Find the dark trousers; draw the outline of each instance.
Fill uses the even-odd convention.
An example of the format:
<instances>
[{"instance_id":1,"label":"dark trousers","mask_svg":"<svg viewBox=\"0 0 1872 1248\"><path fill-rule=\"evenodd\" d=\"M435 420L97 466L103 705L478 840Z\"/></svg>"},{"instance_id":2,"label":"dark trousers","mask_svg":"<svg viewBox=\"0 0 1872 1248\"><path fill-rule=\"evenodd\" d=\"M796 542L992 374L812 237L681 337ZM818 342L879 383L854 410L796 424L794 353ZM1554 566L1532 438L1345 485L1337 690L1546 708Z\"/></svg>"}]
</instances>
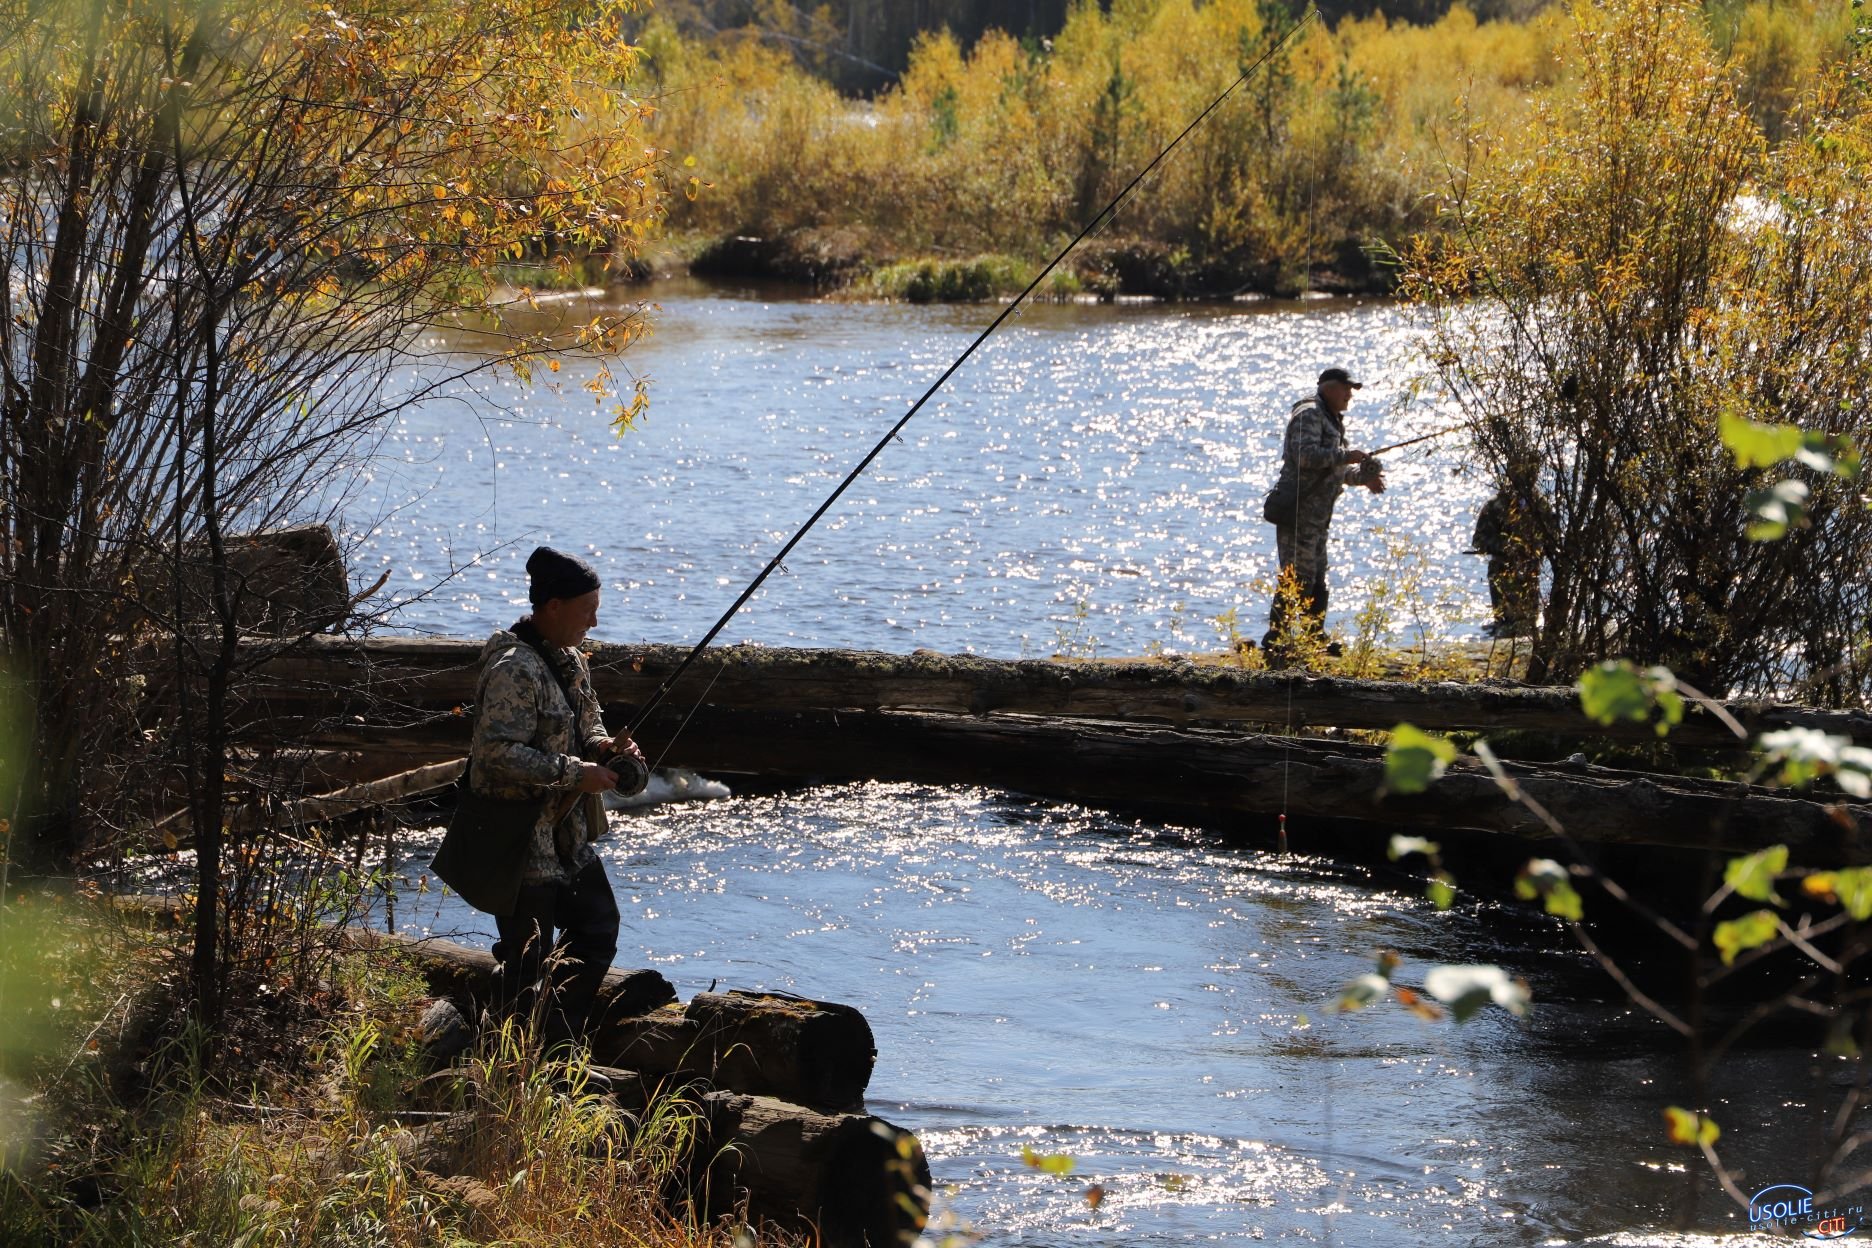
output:
<instances>
[{"instance_id":1,"label":"dark trousers","mask_svg":"<svg viewBox=\"0 0 1872 1248\"><path fill-rule=\"evenodd\" d=\"M1538 557L1531 559L1524 556L1492 555L1488 563L1488 581L1494 620L1518 632L1532 632L1538 615L1540 596L1540 562Z\"/></svg>"},{"instance_id":2,"label":"dark trousers","mask_svg":"<svg viewBox=\"0 0 1872 1248\"><path fill-rule=\"evenodd\" d=\"M1290 569L1299 586L1301 602L1293 605L1279 591L1278 582L1270 609L1269 628L1262 640L1263 650L1278 650L1282 636L1298 622L1308 631L1323 635L1328 602L1326 546L1331 514L1329 507L1323 514L1302 514L1297 525L1276 525L1276 541L1281 573L1286 574ZM1291 620L1290 607L1297 605L1302 615L1299 621Z\"/></svg>"},{"instance_id":3,"label":"dark trousers","mask_svg":"<svg viewBox=\"0 0 1872 1248\"><path fill-rule=\"evenodd\" d=\"M597 991L616 954L621 915L601 863L595 860L567 883L523 884L513 914L496 917L498 937L492 949L498 965L497 995L500 1007L527 1017L542 1004L539 992L546 990L541 1033L547 1045L582 1038Z\"/></svg>"}]
</instances>

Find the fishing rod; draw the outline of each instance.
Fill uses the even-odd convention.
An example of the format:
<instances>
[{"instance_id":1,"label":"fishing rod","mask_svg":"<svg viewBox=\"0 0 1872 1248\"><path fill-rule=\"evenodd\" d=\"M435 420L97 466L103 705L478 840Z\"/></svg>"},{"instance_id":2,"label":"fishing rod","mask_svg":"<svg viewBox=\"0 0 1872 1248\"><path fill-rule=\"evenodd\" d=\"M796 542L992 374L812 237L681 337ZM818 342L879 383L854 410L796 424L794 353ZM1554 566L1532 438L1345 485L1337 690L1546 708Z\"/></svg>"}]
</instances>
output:
<instances>
[{"instance_id":1,"label":"fishing rod","mask_svg":"<svg viewBox=\"0 0 1872 1248\"><path fill-rule=\"evenodd\" d=\"M1318 16L1317 6L1312 6L1292 28L1274 42L1117 193L961 353L866 454L753 579L730 606L639 709L628 730L632 738L663 701L677 681L805 536L921 409L988 338L1031 295L1076 246L1113 217L1121 204L1170 153L1233 93Z\"/></svg>"},{"instance_id":2,"label":"fishing rod","mask_svg":"<svg viewBox=\"0 0 1872 1248\"><path fill-rule=\"evenodd\" d=\"M1368 452L1368 456L1376 456L1450 434L1464 429L1466 425L1454 425L1443 429L1384 446Z\"/></svg>"}]
</instances>

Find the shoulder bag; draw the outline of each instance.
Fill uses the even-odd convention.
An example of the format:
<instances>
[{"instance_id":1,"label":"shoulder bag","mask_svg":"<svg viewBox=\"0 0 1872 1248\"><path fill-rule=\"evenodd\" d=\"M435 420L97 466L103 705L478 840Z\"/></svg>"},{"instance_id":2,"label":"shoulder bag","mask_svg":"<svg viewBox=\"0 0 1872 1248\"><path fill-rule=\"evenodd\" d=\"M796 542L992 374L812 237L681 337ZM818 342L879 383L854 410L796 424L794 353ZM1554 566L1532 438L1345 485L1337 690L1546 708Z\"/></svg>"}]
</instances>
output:
<instances>
[{"instance_id":1,"label":"shoulder bag","mask_svg":"<svg viewBox=\"0 0 1872 1248\"><path fill-rule=\"evenodd\" d=\"M476 791L471 781L472 765L466 762L457 786L455 806L441 844L431 862L432 872L474 908L496 916L511 915L517 902L523 869L535 826L545 806L546 797L511 799L494 797Z\"/></svg>"}]
</instances>

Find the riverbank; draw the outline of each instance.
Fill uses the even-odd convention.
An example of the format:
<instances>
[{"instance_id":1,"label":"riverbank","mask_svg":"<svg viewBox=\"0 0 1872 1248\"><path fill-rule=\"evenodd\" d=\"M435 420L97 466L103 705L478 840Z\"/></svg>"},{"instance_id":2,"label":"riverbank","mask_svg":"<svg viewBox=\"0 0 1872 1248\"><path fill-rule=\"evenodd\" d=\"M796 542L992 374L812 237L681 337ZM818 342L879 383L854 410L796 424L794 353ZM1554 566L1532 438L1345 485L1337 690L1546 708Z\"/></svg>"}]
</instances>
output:
<instances>
[{"instance_id":1,"label":"riverbank","mask_svg":"<svg viewBox=\"0 0 1872 1248\"><path fill-rule=\"evenodd\" d=\"M502 279L517 287L538 290L615 289L622 293L654 291L656 284L687 276L718 282L778 283L818 296L917 303L988 303L1006 301L1023 292L1056 254L1040 252L959 254L952 250L908 252L874 231L847 225L752 234L666 238L630 254L572 253L545 262L502 266ZM1397 286L1393 268L1362 248L1351 244L1297 266L1235 258L1200 260L1185 249L1151 238L1102 235L1073 249L1030 297L1043 301L1145 299L1167 302L1231 302L1322 295L1390 296Z\"/></svg>"},{"instance_id":2,"label":"riverbank","mask_svg":"<svg viewBox=\"0 0 1872 1248\"><path fill-rule=\"evenodd\" d=\"M545 1055L526 1021L487 1015L495 964L485 950L369 930L342 886L296 899L334 921L305 927L283 957L240 970L242 1006L204 1031L181 999L189 903L162 897L107 898L28 886L0 900L11 936L0 951L0 981L9 987L0 1087L0 1241L22 1248L80 1243L337 1241L368 1225L378 1242L631 1243L653 1248L818 1244L848 1248L912 1239L928 1215L929 1173L916 1137L864 1112L862 1101L876 1055L870 1026L853 1008L745 992L699 993L684 1006L657 971L610 971L599 991L589 1049ZM237 901L248 935L279 920Z\"/></svg>"}]
</instances>

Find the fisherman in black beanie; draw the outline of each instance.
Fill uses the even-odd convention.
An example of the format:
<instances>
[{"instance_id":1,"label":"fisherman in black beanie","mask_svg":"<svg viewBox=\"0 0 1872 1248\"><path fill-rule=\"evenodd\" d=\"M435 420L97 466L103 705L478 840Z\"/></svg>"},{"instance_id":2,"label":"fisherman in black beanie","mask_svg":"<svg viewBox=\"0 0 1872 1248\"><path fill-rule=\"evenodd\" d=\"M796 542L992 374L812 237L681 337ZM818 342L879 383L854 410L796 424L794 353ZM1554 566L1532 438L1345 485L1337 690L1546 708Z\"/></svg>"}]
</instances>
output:
<instances>
[{"instance_id":1,"label":"fisherman in black beanie","mask_svg":"<svg viewBox=\"0 0 1872 1248\"><path fill-rule=\"evenodd\" d=\"M577 649L598 620L601 578L585 560L540 545L526 561L532 610L509 630L498 630L485 647L470 761L470 784L477 795L539 804L527 847L510 868L500 868L518 891L506 914L493 907L498 934L493 953L500 966L499 997L523 1015L543 1004L544 1034L548 1043L580 1039L596 992L616 953L620 916L614 895L592 842L607 829L600 794L608 789L638 792L650 771L629 736L612 737L604 725L586 657Z\"/></svg>"},{"instance_id":2,"label":"fisherman in black beanie","mask_svg":"<svg viewBox=\"0 0 1872 1248\"><path fill-rule=\"evenodd\" d=\"M543 545L535 548L525 564L529 577L529 600L536 607L553 599L574 599L601 589L600 579L594 569L583 559L562 553Z\"/></svg>"}]
</instances>

